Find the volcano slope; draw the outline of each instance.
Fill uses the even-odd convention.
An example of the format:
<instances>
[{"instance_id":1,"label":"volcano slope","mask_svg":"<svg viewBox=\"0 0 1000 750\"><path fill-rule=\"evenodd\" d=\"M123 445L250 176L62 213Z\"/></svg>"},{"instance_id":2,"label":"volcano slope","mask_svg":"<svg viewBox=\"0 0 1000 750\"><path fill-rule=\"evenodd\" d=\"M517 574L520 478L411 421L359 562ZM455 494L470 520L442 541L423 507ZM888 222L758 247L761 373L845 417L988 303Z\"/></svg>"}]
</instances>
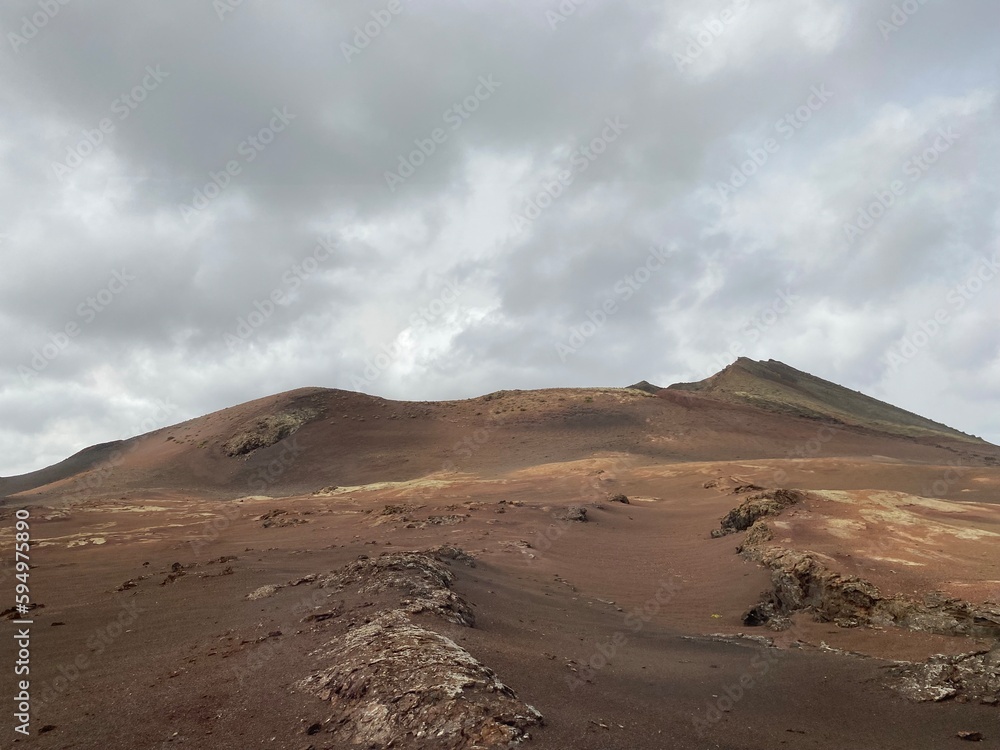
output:
<instances>
[{"instance_id":1,"label":"volcano slope","mask_svg":"<svg viewBox=\"0 0 1000 750\"><path fill-rule=\"evenodd\" d=\"M3 545L12 542L14 508L30 508L32 521L33 736L12 746L51 748L344 748L348 747L727 748L826 747L939 748L962 732L982 732L982 747L1000 746L998 619L1000 588L1000 448L777 363L741 360L707 381L668 388L505 391L456 402L395 402L356 393L310 388L261 399L89 452L33 475L0 480Z\"/></svg>"}]
</instances>

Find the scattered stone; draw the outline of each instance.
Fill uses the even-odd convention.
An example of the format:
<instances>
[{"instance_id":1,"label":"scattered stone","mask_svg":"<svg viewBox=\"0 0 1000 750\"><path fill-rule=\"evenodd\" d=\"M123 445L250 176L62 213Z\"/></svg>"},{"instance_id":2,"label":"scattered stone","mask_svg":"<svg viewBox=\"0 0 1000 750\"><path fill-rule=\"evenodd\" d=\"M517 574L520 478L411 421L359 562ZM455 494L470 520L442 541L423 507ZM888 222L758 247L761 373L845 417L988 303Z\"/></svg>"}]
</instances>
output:
<instances>
[{"instance_id":1,"label":"scattered stone","mask_svg":"<svg viewBox=\"0 0 1000 750\"><path fill-rule=\"evenodd\" d=\"M459 548L448 545L441 545L428 551L428 553L433 555L440 560L452 560L457 562L461 562L471 568L476 567L476 563L475 558Z\"/></svg>"},{"instance_id":2,"label":"scattered stone","mask_svg":"<svg viewBox=\"0 0 1000 750\"><path fill-rule=\"evenodd\" d=\"M246 596L247 600L253 601L273 596L277 591L284 587L279 584L269 584L260 587Z\"/></svg>"},{"instance_id":3,"label":"scattered stone","mask_svg":"<svg viewBox=\"0 0 1000 750\"><path fill-rule=\"evenodd\" d=\"M187 575L186 571L178 568L174 570L176 571L167 575L163 581L158 585L162 586L174 583L178 579L183 576Z\"/></svg>"},{"instance_id":4,"label":"scattered stone","mask_svg":"<svg viewBox=\"0 0 1000 750\"><path fill-rule=\"evenodd\" d=\"M616 502L626 504L630 504L629 498L625 495L620 493L612 495L608 498L610 502Z\"/></svg>"},{"instance_id":5,"label":"scattered stone","mask_svg":"<svg viewBox=\"0 0 1000 750\"><path fill-rule=\"evenodd\" d=\"M892 686L903 695L917 701L941 701L951 699L961 702L978 702L988 705L1000 704L1000 642L991 649L950 656L938 654L921 663L902 662L889 670L893 678Z\"/></svg>"},{"instance_id":6,"label":"scattered stone","mask_svg":"<svg viewBox=\"0 0 1000 750\"><path fill-rule=\"evenodd\" d=\"M731 494L744 494L750 492L756 492L765 491L764 487L751 483L747 483L745 484L740 484L736 486L731 490Z\"/></svg>"},{"instance_id":7,"label":"scattered stone","mask_svg":"<svg viewBox=\"0 0 1000 750\"><path fill-rule=\"evenodd\" d=\"M280 509L274 509L254 519L261 522L262 528L271 528L272 526L283 527L299 524L304 524L309 522L305 519L289 516L288 511Z\"/></svg>"},{"instance_id":8,"label":"scattered stone","mask_svg":"<svg viewBox=\"0 0 1000 750\"><path fill-rule=\"evenodd\" d=\"M332 611L320 613L316 613L308 615L300 620L303 622L322 622L339 616L343 612L339 607Z\"/></svg>"},{"instance_id":9,"label":"scattered stone","mask_svg":"<svg viewBox=\"0 0 1000 750\"><path fill-rule=\"evenodd\" d=\"M973 731L959 731L956 736L961 740L978 742L983 740L984 736L981 732Z\"/></svg>"}]
</instances>

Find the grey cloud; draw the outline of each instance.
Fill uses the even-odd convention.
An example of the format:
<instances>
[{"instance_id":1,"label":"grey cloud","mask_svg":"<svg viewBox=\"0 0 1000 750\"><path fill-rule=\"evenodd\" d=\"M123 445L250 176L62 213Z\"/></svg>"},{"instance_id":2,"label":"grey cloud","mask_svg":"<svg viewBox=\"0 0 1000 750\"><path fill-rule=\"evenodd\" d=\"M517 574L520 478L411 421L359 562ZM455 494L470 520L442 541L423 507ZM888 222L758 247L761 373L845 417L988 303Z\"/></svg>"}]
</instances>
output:
<instances>
[{"instance_id":1,"label":"grey cloud","mask_svg":"<svg viewBox=\"0 0 1000 750\"><path fill-rule=\"evenodd\" d=\"M245 1L220 20L210 2L68 3L24 46L0 39L0 250L8 271L0 282L0 401L6 412L1 474L20 472L130 429L162 397L176 401L179 419L302 384L347 387L379 348L397 342L404 352L367 389L398 398L452 397L499 389L701 377L739 344L749 356L774 357L915 409L925 400L921 387L949 394L948 413L929 415L997 440L997 393L975 379L999 367L996 338L984 332L1000 285L977 294L928 347L894 371L885 356L963 280L975 258L998 250L998 7L987 0L925 5L886 35L893 2L754 0L682 71L674 57L731 2L586 2L553 29L546 14L560 4L403 3L403 11L349 62L340 47L384 5L346 6ZM843 226L947 124L962 137L856 244L845 242ZM511 220L617 116L628 126L529 226L515 234ZM137 279L32 378L19 370L69 322L84 322L77 309L123 267ZM562 362L555 346L609 297L621 304L585 345ZM716 186L770 136L781 148L723 204ZM663 243L676 248L667 265L625 301L614 286ZM340 251L293 288L283 277L326 232L337 238ZM52 169L106 117L114 130L61 182ZM835 95L786 140L775 124L806 101L814 86L827 86ZM234 159L241 169L205 208L187 221L179 210ZM384 177L439 128L447 136L393 192ZM288 295L240 345L229 349L226 338L277 288ZM802 300L758 335L743 329L787 287ZM445 111L474 93L482 75L501 84L454 130ZM464 292L429 322L412 318L440 295L440 276L462 281ZM296 117L260 151L240 145L270 123L275 107ZM158 67L167 74L126 116L119 99ZM4 37L40 6L19 0L0 9Z\"/></svg>"}]
</instances>

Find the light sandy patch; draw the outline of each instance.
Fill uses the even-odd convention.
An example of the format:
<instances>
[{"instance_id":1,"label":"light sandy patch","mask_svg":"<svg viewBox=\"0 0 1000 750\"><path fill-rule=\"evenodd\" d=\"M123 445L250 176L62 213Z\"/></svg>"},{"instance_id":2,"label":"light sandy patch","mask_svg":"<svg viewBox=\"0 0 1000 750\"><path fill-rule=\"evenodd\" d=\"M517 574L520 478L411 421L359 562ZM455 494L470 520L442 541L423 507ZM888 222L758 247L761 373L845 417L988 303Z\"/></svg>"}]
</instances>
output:
<instances>
[{"instance_id":1,"label":"light sandy patch","mask_svg":"<svg viewBox=\"0 0 1000 750\"><path fill-rule=\"evenodd\" d=\"M99 512L122 513L162 512L170 510L170 508L159 506L148 505L138 506L123 506L110 505L102 507L89 507L80 509L88 512L101 511Z\"/></svg>"},{"instance_id":2,"label":"light sandy patch","mask_svg":"<svg viewBox=\"0 0 1000 750\"><path fill-rule=\"evenodd\" d=\"M884 562L893 563L905 566L916 567L922 567L926 564L900 558L886 557L872 556L870 559Z\"/></svg>"},{"instance_id":3,"label":"light sandy patch","mask_svg":"<svg viewBox=\"0 0 1000 750\"><path fill-rule=\"evenodd\" d=\"M91 545L102 545L106 543L106 539L102 537L87 537L89 538L76 539L71 541L67 544L67 548L80 547Z\"/></svg>"},{"instance_id":4,"label":"light sandy patch","mask_svg":"<svg viewBox=\"0 0 1000 750\"><path fill-rule=\"evenodd\" d=\"M454 482L450 480L422 478L400 482L380 482L363 485L349 486L340 486L333 489L319 491L313 494L317 496L327 496L342 495L351 493L396 490L421 489L442 489L451 486Z\"/></svg>"},{"instance_id":5,"label":"light sandy patch","mask_svg":"<svg viewBox=\"0 0 1000 750\"><path fill-rule=\"evenodd\" d=\"M826 518L824 521L826 531L837 538L846 539L853 539L858 533L863 531L867 528L865 524L859 521L855 521L850 519L830 518Z\"/></svg>"},{"instance_id":6,"label":"light sandy patch","mask_svg":"<svg viewBox=\"0 0 1000 750\"><path fill-rule=\"evenodd\" d=\"M858 499L851 493L846 491L832 490L810 490L809 495L817 497L835 502L851 504L858 504Z\"/></svg>"}]
</instances>

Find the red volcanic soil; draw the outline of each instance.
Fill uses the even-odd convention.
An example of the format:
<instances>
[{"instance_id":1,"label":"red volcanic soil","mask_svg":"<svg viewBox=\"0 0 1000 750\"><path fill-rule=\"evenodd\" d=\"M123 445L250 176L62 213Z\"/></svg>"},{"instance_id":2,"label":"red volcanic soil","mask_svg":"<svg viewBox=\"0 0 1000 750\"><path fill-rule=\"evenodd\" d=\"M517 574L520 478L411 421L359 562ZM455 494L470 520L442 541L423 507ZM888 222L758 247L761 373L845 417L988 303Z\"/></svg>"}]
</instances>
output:
<instances>
[{"instance_id":1,"label":"red volcanic soil","mask_svg":"<svg viewBox=\"0 0 1000 750\"><path fill-rule=\"evenodd\" d=\"M1000 449L956 433L899 434L910 426L867 425L791 413L692 390L562 389L500 393L460 402L404 403L337 391L303 389L229 409L127 441L113 461L80 459L40 487L20 478L1 509L4 548L11 539L14 507L30 507L32 516L33 736L3 746L42 748L341 748L338 706L301 687L321 665L324 649L378 616L389 595L362 582L337 590L323 578L363 556L455 546L475 558L475 566L441 557L455 578L450 588L475 612L474 628L421 611L406 615L418 626L446 635L544 716L544 725L530 728L529 748L937 748L950 746L959 731L982 731L984 747L1000 747L1000 708L977 701L914 702L893 690L886 675L891 662L989 648L990 640L891 628L841 627L798 612L781 632L743 625L743 615L771 585L770 572L735 552L743 534L711 538L722 517L743 499L731 490L744 484L805 489L807 499L769 520L777 544L810 552L894 595L935 590L976 603L1000 599L995 537L1000 533ZM445 747L427 739L398 741L393 747ZM273 439L274 444L229 456L235 448Z\"/></svg>"}]
</instances>

